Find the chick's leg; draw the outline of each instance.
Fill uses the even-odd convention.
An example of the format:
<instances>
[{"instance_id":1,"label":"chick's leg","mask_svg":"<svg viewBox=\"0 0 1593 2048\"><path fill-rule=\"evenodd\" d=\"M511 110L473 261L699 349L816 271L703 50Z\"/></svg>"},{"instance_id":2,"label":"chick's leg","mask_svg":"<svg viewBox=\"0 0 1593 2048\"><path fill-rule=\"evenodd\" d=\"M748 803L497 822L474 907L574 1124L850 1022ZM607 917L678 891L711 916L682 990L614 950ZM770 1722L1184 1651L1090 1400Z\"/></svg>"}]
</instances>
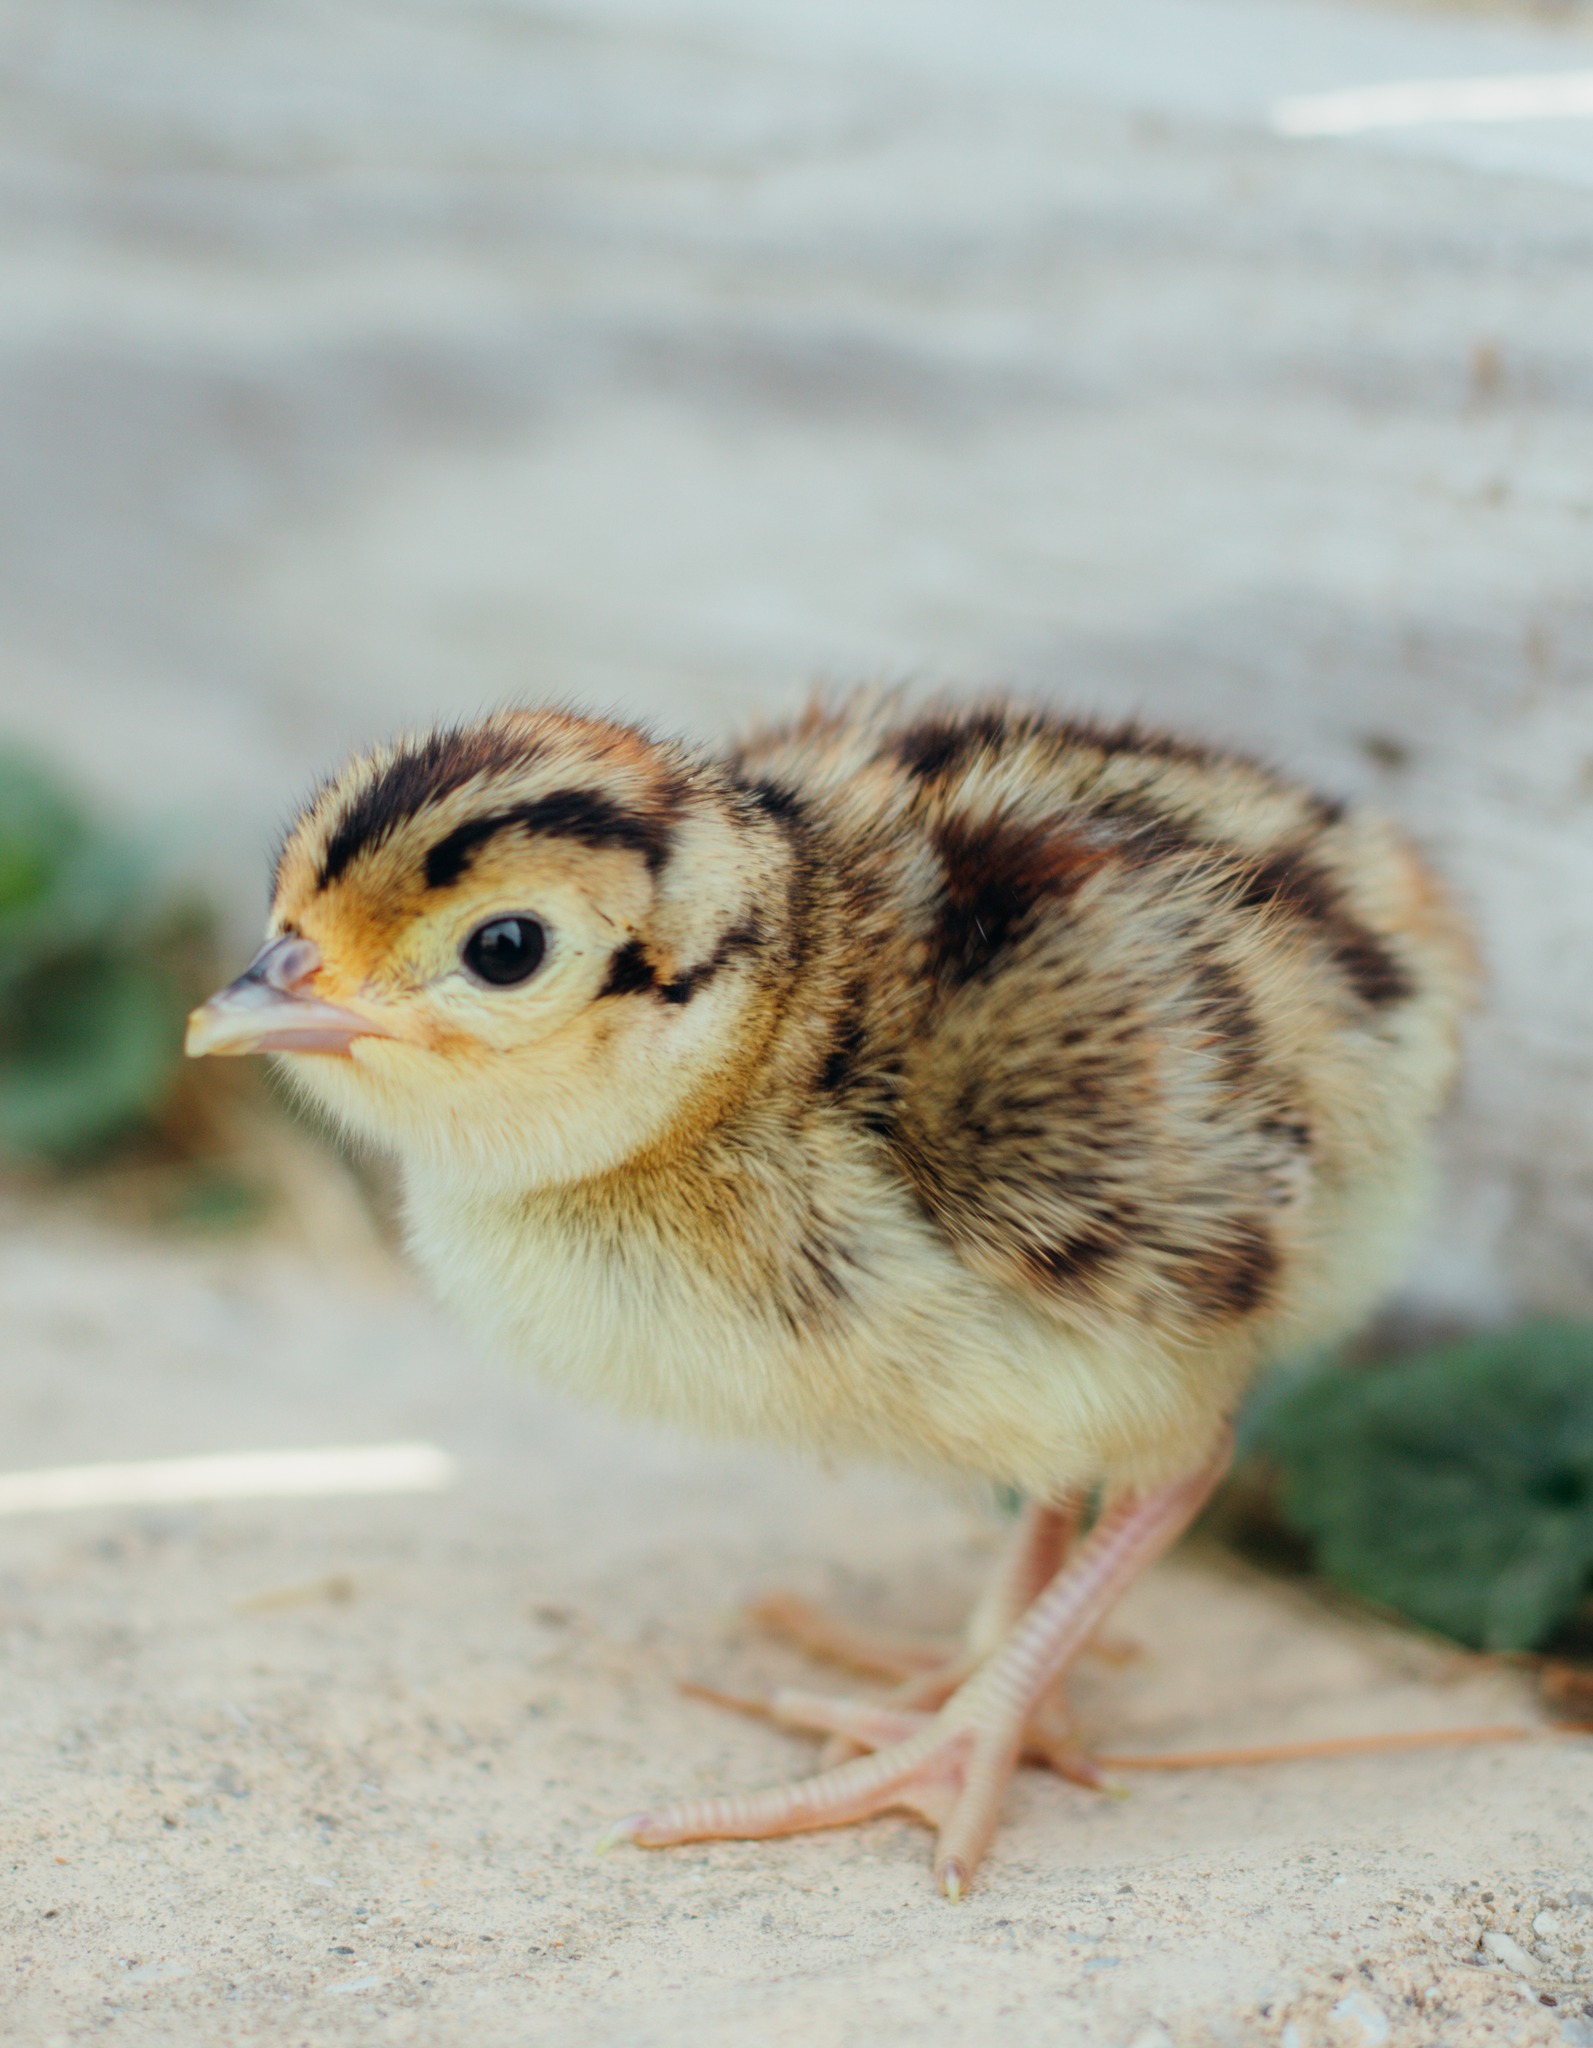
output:
<instances>
[{"instance_id":1,"label":"chick's leg","mask_svg":"<svg viewBox=\"0 0 1593 2048\"><path fill-rule=\"evenodd\" d=\"M960 1645L928 1638L898 1637L855 1629L799 1602L776 1600L754 1610L755 1617L813 1654L898 1681L886 1704L917 1713L938 1709L996 1647L1060 1568L1078 1527L1079 1509L1071 1503L1027 1505L967 1622ZM1061 1701L1048 1705L1050 1739L1037 1756L1065 1774L1093 1784L1098 1776L1073 1748L1056 1740L1067 1714ZM829 1768L876 1746L836 1726L820 1754L820 1769ZM789 1693L780 1693L769 1707L774 1717L796 1726Z\"/></svg>"},{"instance_id":2,"label":"chick's leg","mask_svg":"<svg viewBox=\"0 0 1593 2048\"><path fill-rule=\"evenodd\" d=\"M605 1838L652 1847L698 1839L766 1837L844 1824L892 1809L915 1812L938 1830L935 1877L948 1897L961 1897L993 1833L1005 1787L1023 1752L1032 1717L1123 1590L1186 1529L1227 1465L1227 1445L1221 1455L1184 1480L1117 1501L1104 1511L1072 1559L1061 1567L999 1644L933 1713L897 1701L806 1718L871 1751L812 1778L753 1794L687 1801L629 1817Z\"/></svg>"},{"instance_id":3,"label":"chick's leg","mask_svg":"<svg viewBox=\"0 0 1593 2048\"><path fill-rule=\"evenodd\" d=\"M941 1698L997 1643L1059 1569L1078 1523L1076 1506L1045 1504L1027 1505L965 1629L960 1646L952 1639L903 1634L857 1626L792 1595L773 1594L755 1603L748 1612L757 1623L818 1658L865 1673L909 1683L921 1677L951 1674Z\"/></svg>"}]
</instances>

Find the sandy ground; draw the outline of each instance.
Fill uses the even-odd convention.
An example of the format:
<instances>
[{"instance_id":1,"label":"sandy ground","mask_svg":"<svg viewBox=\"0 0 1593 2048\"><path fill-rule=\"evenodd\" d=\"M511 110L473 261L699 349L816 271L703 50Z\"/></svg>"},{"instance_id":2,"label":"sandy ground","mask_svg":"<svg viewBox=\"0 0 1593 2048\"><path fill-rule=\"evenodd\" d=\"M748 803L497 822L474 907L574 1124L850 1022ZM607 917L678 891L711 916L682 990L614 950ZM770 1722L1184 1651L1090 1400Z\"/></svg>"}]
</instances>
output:
<instances>
[{"instance_id":1,"label":"sandy ground","mask_svg":"<svg viewBox=\"0 0 1593 2048\"><path fill-rule=\"evenodd\" d=\"M914 2043L1289 2044L1593 2042L1593 1898L1587 1865L1593 1750L1579 1739L1151 1777L1108 1799L1026 1773L974 1894L954 1909L932 1890L924 1832L903 1819L786 1843L593 1854L603 1824L669 1792L752 1785L807 1766L808 1743L678 1695L682 1675L750 1689L812 1677L795 1654L749 1631L737 1611L748 1594L785 1585L899 1626L946 1627L968 1599L997 1533L990 1519L892 1476L816 1474L759 1454L682 1446L568 1409L468 1352L390 1271L351 1285L284 1250L197 1251L15 1219L0 1257L0 1428L15 1463L427 1437L459 1456L461 1484L441 1497L122 1511L0 1522L0 1837L12 1871L4 1905L4 2038L21 2042L627 2044L627 2048ZM1197 1552L1159 1569L1121 1617L1144 1653L1127 1666L1091 1665L1078 1685L1084 1725L1107 1748L1129 1751L1535 1719L1519 1678L1329 1612L1299 1593ZM1488 1930L1517 1940L1516 1968L1477 1947Z\"/></svg>"}]
</instances>

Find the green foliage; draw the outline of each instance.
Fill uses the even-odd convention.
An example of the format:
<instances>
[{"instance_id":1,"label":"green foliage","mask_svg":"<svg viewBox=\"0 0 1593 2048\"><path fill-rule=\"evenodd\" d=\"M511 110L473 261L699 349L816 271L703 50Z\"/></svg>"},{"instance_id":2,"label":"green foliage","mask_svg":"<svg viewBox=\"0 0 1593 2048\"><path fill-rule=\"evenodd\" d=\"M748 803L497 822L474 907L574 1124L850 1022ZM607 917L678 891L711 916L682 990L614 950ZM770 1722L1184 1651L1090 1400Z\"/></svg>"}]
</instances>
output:
<instances>
[{"instance_id":1,"label":"green foliage","mask_svg":"<svg viewBox=\"0 0 1593 2048\"><path fill-rule=\"evenodd\" d=\"M17 757L0 753L0 1156L63 1157L89 1149L149 1117L162 1103L176 1071L187 988L183 961L193 948L199 921L158 889L149 862L132 843L93 822L43 768Z\"/></svg>"},{"instance_id":2,"label":"green foliage","mask_svg":"<svg viewBox=\"0 0 1593 2048\"><path fill-rule=\"evenodd\" d=\"M1258 1447L1277 1469L1282 1516L1310 1543L1319 1569L1349 1590L1472 1646L1498 1651L1537 1648L1570 1619L1593 1581L1593 1326L1537 1320L1502 1333L1444 1346L1380 1368L1314 1374L1268 1403L1257 1425Z\"/></svg>"}]
</instances>

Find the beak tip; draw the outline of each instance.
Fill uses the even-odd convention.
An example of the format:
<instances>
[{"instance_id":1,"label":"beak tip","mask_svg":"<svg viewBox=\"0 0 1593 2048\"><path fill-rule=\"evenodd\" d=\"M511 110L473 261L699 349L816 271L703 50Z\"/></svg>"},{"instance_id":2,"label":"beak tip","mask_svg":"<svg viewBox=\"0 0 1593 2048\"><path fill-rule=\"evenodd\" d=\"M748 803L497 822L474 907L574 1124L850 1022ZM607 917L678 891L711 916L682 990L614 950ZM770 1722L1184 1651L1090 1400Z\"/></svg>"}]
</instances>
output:
<instances>
[{"instance_id":1,"label":"beak tip","mask_svg":"<svg viewBox=\"0 0 1593 2048\"><path fill-rule=\"evenodd\" d=\"M184 1056L192 1060L208 1056L212 1048L213 1030L212 1019L207 1015L208 1003L193 1010L187 1017L182 1049Z\"/></svg>"}]
</instances>

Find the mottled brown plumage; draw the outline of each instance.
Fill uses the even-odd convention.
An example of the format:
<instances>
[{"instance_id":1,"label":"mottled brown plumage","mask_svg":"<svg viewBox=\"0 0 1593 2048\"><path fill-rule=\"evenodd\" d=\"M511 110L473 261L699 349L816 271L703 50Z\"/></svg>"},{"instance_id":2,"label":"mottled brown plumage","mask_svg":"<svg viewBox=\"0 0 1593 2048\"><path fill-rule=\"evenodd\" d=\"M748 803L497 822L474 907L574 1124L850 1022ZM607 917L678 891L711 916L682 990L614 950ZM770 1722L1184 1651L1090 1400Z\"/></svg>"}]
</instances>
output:
<instances>
[{"instance_id":1,"label":"mottled brown plumage","mask_svg":"<svg viewBox=\"0 0 1593 2048\"><path fill-rule=\"evenodd\" d=\"M333 1043L290 1062L299 1081L353 1130L399 1153L414 1253L446 1297L556 1378L669 1418L981 1475L1059 1504L1101 1483L1168 1538L1245 1382L1268 1357L1348 1331L1394 1279L1423 1192L1430 1126L1451 1080L1472 961L1463 925L1411 850L1383 823L1232 756L1128 726L1099 727L1000 702L914 711L891 699L853 699L715 756L561 713L513 713L377 751L325 785L290 833L278 864L270 952L248 984L275 1022L225 1049L292 1045L292 1006L307 999ZM470 967L472 936L508 921L536 962L519 984L491 987ZM966 1819L939 1866L958 1889L994 1813ZM637 1825L640 1840L730 1830L741 1809ZM806 1795L751 1828L820 1824ZM977 1749L962 1692L935 1719ZM918 1778L874 1801L934 1807ZM820 1820L872 1809L843 1787ZM1040 1711L1030 1696L1001 1741Z\"/></svg>"}]
</instances>

